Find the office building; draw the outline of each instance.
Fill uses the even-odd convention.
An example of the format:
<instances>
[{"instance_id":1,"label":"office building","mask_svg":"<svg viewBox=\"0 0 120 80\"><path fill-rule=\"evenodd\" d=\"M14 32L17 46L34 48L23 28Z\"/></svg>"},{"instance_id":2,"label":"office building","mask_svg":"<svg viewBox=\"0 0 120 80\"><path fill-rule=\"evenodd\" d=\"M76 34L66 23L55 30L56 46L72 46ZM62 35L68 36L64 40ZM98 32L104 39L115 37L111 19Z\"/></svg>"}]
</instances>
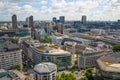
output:
<instances>
[{"instance_id":1,"label":"office building","mask_svg":"<svg viewBox=\"0 0 120 80\"><path fill-rule=\"evenodd\" d=\"M37 28L34 30L35 35L34 35L37 40L41 40L45 38L47 36L47 32L46 34L45 29Z\"/></svg>"},{"instance_id":2,"label":"office building","mask_svg":"<svg viewBox=\"0 0 120 80\"><path fill-rule=\"evenodd\" d=\"M26 25L29 26L29 17L27 17L26 20Z\"/></svg>"},{"instance_id":3,"label":"office building","mask_svg":"<svg viewBox=\"0 0 120 80\"><path fill-rule=\"evenodd\" d=\"M34 53L33 58L33 62L36 64L43 62L50 62L54 63L59 66L59 68L60 70L68 68L70 65L71 67L71 53L67 51L65 51L56 46L51 44L52 45L48 44L50 45L42 44L38 47L35 47L31 46L30 48L32 52L33 55Z\"/></svg>"},{"instance_id":4,"label":"office building","mask_svg":"<svg viewBox=\"0 0 120 80\"><path fill-rule=\"evenodd\" d=\"M91 47L89 46L84 47L83 50L79 50L79 49L83 49L78 46L76 47L77 51L76 53L78 54L78 67L83 68L88 67L92 67L97 65L97 64L96 60L100 57L109 53L111 49L108 47L109 45L99 43L95 45L98 45L94 47L92 45Z\"/></svg>"},{"instance_id":5,"label":"office building","mask_svg":"<svg viewBox=\"0 0 120 80\"><path fill-rule=\"evenodd\" d=\"M63 24L61 23L57 23L58 31L59 33L63 34Z\"/></svg>"},{"instance_id":6,"label":"office building","mask_svg":"<svg viewBox=\"0 0 120 80\"><path fill-rule=\"evenodd\" d=\"M32 52L31 53L30 48L31 44L35 44L33 45L37 47L41 44L40 43L38 40L34 40L30 41L25 39L26 40L22 40L21 43L21 47L25 56L27 57L25 58L29 61L33 61Z\"/></svg>"},{"instance_id":7,"label":"office building","mask_svg":"<svg viewBox=\"0 0 120 80\"><path fill-rule=\"evenodd\" d=\"M50 37L52 41L53 42L57 44L61 44L61 43L64 38L68 38L68 36L60 33L54 33L54 34L50 36Z\"/></svg>"},{"instance_id":8,"label":"office building","mask_svg":"<svg viewBox=\"0 0 120 80\"><path fill-rule=\"evenodd\" d=\"M57 22L56 16L55 18L54 16L52 21L54 22Z\"/></svg>"},{"instance_id":9,"label":"office building","mask_svg":"<svg viewBox=\"0 0 120 80\"><path fill-rule=\"evenodd\" d=\"M31 28L18 28L17 33L16 31L16 36L22 37L26 36L30 36L31 34Z\"/></svg>"},{"instance_id":10,"label":"office building","mask_svg":"<svg viewBox=\"0 0 120 80\"><path fill-rule=\"evenodd\" d=\"M33 28L33 16L30 16L29 19L29 27L32 28Z\"/></svg>"},{"instance_id":11,"label":"office building","mask_svg":"<svg viewBox=\"0 0 120 80\"><path fill-rule=\"evenodd\" d=\"M85 39L76 37L72 37L70 38L64 38L63 42L62 40L63 43L67 41L73 42L77 42L75 43L83 45L88 45L92 44L92 40Z\"/></svg>"},{"instance_id":12,"label":"office building","mask_svg":"<svg viewBox=\"0 0 120 80\"><path fill-rule=\"evenodd\" d=\"M86 16L84 14L82 17L82 24L86 24Z\"/></svg>"},{"instance_id":13,"label":"office building","mask_svg":"<svg viewBox=\"0 0 120 80\"><path fill-rule=\"evenodd\" d=\"M36 79L34 80L56 80L57 67L58 66L52 63L46 62L45 62L35 65L34 69L35 73L35 75Z\"/></svg>"},{"instance_id":14,"label":"office building","mask_svg":"<svg viewBox=\"0 0 120 80\"><path fill-rule=\"evenodd\" d=\"M12 25L13 29L17 29L17 17L18 16L14 15L12 17Z\"/></svg>"},{"instance_id":15,"label":"office building","mask_svg":"<svg viewBox=\"0 0 120 80\"><path fill-rule=\"evenodd\" d=\"M6 29L1 29L0 34L0 36L3 36L7 34L7 35L11 37L16 36L17 29L10 29L4 30Z\"/></svg>"},{"instance_id":16,"label":"office building","mask_svg":"<svg viewBox=\"0 0 120 80\"><path fill-rule=\"evenodd\" d=\"M59 22L63 24L65 23L65 16L60 16L59 18Z\"/></svg>"},{"instance_id":17,"label":"office building","mask_svg":"<svg viewBox=\"0 0 120 80\"><path fill-rule=\"evenodd\" d=\"M97 58L97 63L99 68L98 75L102 77L100 78L103 78L103 80L120 80L120 53L118 52L114 53L111 53L107 55L103 56L98 59Z\"/></svg>"},{"instance_id":18,"label":"office building","mask_svg":"<svg viewBox=\"0 0 120 80\"><path fill-rule=\"evenodd\" d=\"M10 69L10 68L15 66L18 65L21 67L22 70L22 60L21 51L17 45L12 43L8 40L3 38L0 38L0 68L5 69Z\"/></svg>"},{"instance_id":19,"label":"office building","mask_svg":"<svg viewBox=\"0 0 120 80\"><path fill-rule=\"evenodd\" d=\"M22 50L27 50L28 54L31 54L32 52L32 62L33 60L34 64L38 64L44 62L50 62L54 63L59 66L59 68L60 70L65 69L71 66L71 53L67 51L65 51L61 49L57 46L53 44L38 43L38 41L36 46L34 42L33 44L33 40L31 44L31 41L28 42L24 41L22 44L23 47L21 48L27 48ZM22 51L24 52L26 51ZM29 49L29 52L28 50Z\"/></svg>"}]
</instances>

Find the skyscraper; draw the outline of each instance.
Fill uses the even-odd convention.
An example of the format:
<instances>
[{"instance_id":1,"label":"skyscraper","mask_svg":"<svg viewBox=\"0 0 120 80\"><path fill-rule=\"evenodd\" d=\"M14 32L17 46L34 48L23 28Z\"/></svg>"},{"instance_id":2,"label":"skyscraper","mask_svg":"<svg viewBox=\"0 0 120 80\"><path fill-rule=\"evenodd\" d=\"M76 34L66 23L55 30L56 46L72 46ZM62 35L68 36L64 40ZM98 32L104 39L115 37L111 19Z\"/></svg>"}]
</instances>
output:
<instances>
[{"instance_id":1,"label":"skyscraper","mask_svg":"<svg viewBox=\"0 0 120 80\"><path fill-rule=\"evenodd\" d=\"M58 29L58 32L62 34L63 34L63 24L62 23L58 23L57 25Z\"/></svg>"},{"instance_id":2,"label":"skyscraper","mask_svg":"<svg viewBox=\"0 0 120 80\"><path fill-rule=\"evenodd\" d=\"M57 22L57 21L56 17L53 17L53 22Z\"/></svg>"},{"instance_id":3,"label":"skyscraper","mask_svg":"<svg viewBox=\"0 0 120 80\"><path fill-rule=\"evenodd\" d=\"M63 23L64 25L65 21L65 16L61 16L59 17L60 23Z\"/></svg>"},{"instance_id":4,"label":"skyscraper","mask_svg":"<svg viewBox=\"0 0 120 80\"><path fill-rule=\"evenodd\" d=\"M30 16L29 19L29 27L33 28L33 16Z\"/></svg>"},{"instance_id":5,"label":"skyscraper","mask_svg":"<svg viewBox=\"0 0 120 80\"><path fill-rule=\"evenodd\" d=\"M17 17L18 16L14 15L12 17L12 25L13 29L17 29Z\"/></svg>"},{"instance_id":6,"label":"skyscraper","mask_svg":"<svg viewBox=\"0 0 120 80\"><path fill-rule=\"evenodd\" d=\"M26 20L26 25L29 26L29 17L27 17Z\"/></svg>"},{"instance_id":7,"label":"skyscraper","mask_svg":"<svg viewBox=\"0 0 120 80\"><path fill-rule=\"evenodd\" d=\"M86 24L86 16L84 14L82 17L82 24Z\"/></svg>"}]
</instances>

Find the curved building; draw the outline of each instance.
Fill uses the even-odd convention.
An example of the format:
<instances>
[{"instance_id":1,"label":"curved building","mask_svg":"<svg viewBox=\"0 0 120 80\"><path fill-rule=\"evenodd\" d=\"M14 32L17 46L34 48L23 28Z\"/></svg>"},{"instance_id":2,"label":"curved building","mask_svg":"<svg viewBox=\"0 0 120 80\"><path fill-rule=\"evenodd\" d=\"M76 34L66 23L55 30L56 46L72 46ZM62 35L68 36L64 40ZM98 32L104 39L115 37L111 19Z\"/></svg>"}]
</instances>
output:
<instances>
[{"instance_id":1,"label":"curved building","mask_svg":"<svg viewBox=\"0 0 120 80\"><path fill-rule=\"evenodd\" d=\"M71 66L72 59L71 61L72 57L70 56L72 56L70 52L66 51L65 51L54 45L48 44L44 44L37 47L33 46L30 46L30 50L32 53L33 62L36 64L38 64L42 62L50 62L54 63L58 66L60 70L65 69L70 66Z\"/></svg>"},{"instance_id":2,"label":"curved building","mask_svg":"<svg viewBox=\"0 0 120 80\"><path fill-rule=\"evenodd\" d=\"M43 62L45 63L42 63L35 65L34 69L36 78L36 80L55 80L56 77L57 67L55 64L47 62Z\"/></svg>"},{"instance_id":3,"label":"curved building","mask_svg":"<svg viewBox=\"0 0 120 80\"><path fill-rule=\"evenodd\" d=\"M103 79L104 77L104 80L120 80L120 53L111 53L111 54L101 57L97 60L97 61L99 68L99 72L98 72Z\"/></svg>"}]
</instances>

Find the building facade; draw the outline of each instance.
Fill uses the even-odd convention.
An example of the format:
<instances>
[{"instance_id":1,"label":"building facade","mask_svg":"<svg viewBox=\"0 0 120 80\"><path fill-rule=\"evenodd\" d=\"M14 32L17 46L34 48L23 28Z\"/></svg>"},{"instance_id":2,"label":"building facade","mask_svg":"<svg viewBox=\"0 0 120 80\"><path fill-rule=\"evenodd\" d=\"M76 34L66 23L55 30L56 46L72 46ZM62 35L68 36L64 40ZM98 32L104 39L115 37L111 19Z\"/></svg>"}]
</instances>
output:
<instances>
[{"instance_id":1,"label":"building facade","mask_svg":"<svg viewBox=\"0 0 120 80\"><path fill-rule=\"evenodd\" d=\"M13 29L17 29L17 17L18 16L14 15L12 17L12 23Z\"/></svg>"},{"instance_id":2,"label":"building facade","mask_svg":"<svg viewBox=\"0 0 120 80\"><path fill-rule=\"evenodd\" d=\"M89 67L93 67L97 65L97 64L96 60L100 57L108 53L106 53L107 51L106 52L102 51L86 50L83 50L81 54L78 54L78 67L82 68Z\"/></svg>"},{"instance_id":3,"label":"building facade","mask_svg":"<svg viewBox=\"0 0 120 80\"><path fill-rule=\"evenodd\" d=\"M59 22L63 24L65 23L65 16L60 16L59 18Z\"/></svg>"},{"instance_id":4,"label":"building facade","mask_svg":"<svg viewBox=\"0 0 120 80\"><path fill-rule=\"evenodd\" d=\"M18 65L21 67L22 70L22 60L21 51L17 45L10 42L11 41L7 41L3 40L5 41L0 40L0 68L5 69L10 69L10 68L15 66Z\"/></svg>"},{"instance_id":5,"label":"building facade","mask_svg":"<svg viewBox=\"0 0 120 80\"><path fill-rule=\"evenodd\" d=\"M42 63L35 65L34 69L35 73L35 78L36 76L35 80L56 80L57 67L58 66L52 63L46 62L45 62L43 63Z\"/></svg>"},{"instance_id":6,"label":"building facade","mask_svg":"<svg viewBox=\"0 0 120 80\"><path fill-rule=\"evenodd\" d=\"M43 62L50 62L54 63L58 66L60 70L68 68L70 65L71 67L71 53L67 51L62 50L57 48L58 49L52 49L57 47L55 46L49 46L51 47L47 46L46 47L44 46L40 46L36 48L33 46L31 46L30 49L33 55L33 62L36 64Z\"/></svg>"},{"instance_id":7,"label":"building facade","mask_svg":"<svg viewBox=\"0 0 120 80\"><path fill-rule=\"evenodd\" d=\"M29 27L32 28L33 28L33 16L30 16L29 19Z\"/></svg>"},{"instance_id":8,"label":"building facade","mask_svg":"<svg viewBox=\"0 0 120 80\"><path fill-rule=\"evenodd\" d=\"M82 16L82 24L86 24L86 16L84 16L86 15Z\"/></svg>"},{"instance_id":9,"label":"building facade","mask_svg":"<svg viewBox=\"0 0 120 80\"><path fill-rule=\"evenodd\" d=\"M56 23L57 21L56 17L53 17L52 21Z\"/></svg>"}]
</instances>

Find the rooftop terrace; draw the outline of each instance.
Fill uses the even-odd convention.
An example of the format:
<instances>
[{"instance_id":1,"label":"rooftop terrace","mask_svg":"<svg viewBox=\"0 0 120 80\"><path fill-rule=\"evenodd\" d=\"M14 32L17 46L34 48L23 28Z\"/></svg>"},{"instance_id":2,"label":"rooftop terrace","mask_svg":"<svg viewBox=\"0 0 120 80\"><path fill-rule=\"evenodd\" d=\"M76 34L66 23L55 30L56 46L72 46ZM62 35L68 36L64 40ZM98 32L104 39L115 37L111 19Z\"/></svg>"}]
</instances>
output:
<instances>
[{"instance_id":1,"label":"rooftop terrace","mask_svg":"<svg viewBox=\"0 0 120 80\"><path fill-rule=\"evenodd\" d=\"M44 53L57 54L65 54L70 52L66 51L65 51L61 49L57 46L53 45L39 45L41 46L37 47L36 48Z\"/></svg>"}]
</instances>

